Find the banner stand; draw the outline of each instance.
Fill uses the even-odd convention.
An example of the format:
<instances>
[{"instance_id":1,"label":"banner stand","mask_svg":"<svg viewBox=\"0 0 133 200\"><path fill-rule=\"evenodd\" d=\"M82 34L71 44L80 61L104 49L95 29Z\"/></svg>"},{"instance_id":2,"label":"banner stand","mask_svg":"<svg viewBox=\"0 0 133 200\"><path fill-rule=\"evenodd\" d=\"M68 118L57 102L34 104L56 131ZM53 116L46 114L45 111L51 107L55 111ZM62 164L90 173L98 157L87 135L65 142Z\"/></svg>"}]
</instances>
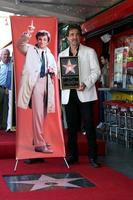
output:
<instances>
[{"instance_id":1,"label":"banner stand","mask_svg":"<svg viewBox=\"0 0 133 200\"><path fill-rule=\"evenodd\" d=\"M15 167L14 168L14 172L16 172L18 164L18 161L20 160L16 159ZM64 161L68 169L69 168L70 168L65 157L64 156Z\"/></svg>"},{"instance_id":2,"label":"banner stand","mask_svg":"<svg viewBox=\"0 0 133 200\"><path fill-rule=\"evenodd\" d=\"M18 162L20 160L16 159L15 167L14 168L15 173L17 168Z\"/></svg>"},{"instance_id":3,"label":"banner stand","mask_svg":"<svg viewBox=\"0 0 133 200\"><path fill-rule=\"evenodd\" d=\"M30 47L28 52L28 56L30 53L30 49L34 52L36 60L35 62L39 63L37 70L40 69L40 61L38 58L38 54L34 48L36 42L36 34L41 30L45 30L49 32L53 41L49 43L48 48L50 49L49 52L50 58L49 56L48 67L54 64L54 56L56 62L57 54L57 37L58 29L57 31L58 22L56 17L51 17L21 16L11 16L11 22L13 46L14 58L15 63L14 65L15 75L14 80L15 78L15 83L16 89L15 87L16 98L17 100L20 91L21 79L25 80L26 77L27 80L23 89L25 94L22 94L22 98L26 100L24 96L29 91L25 88L28 88L31 84L31 88L36 82L38 78L33 75L32 61L33 63L32 57L29 56L28 63L26 58L17 48L16 44L19 40L25 31L27 32L28 27L34 24L35 30L30 39L29 43ZM17 119L16 142L16 163L13 167L15 172L18 164L18 160L25 159L39 158L40 154L33 151L34 146L32 142L34 138L33 139L32 120L32 110L26 106L27 109L23 109L23 105L19 107L17 103L16 117ZM48 113L44 120L45 130L45 135L43 129L42 137L50 143L54 150L49 157L59 157L64 159L65 155L65 145L61 118L60 105L59 93L58 78L56 74L53 81L53 84L55 92L55 100L54 98L55 105L55 109L54 113ZM22 78L25 71L26 66L26 74L27 74L24 79ZM27 66L29 66L27 72ZM51 24L51 26L48 25ZM44 142L45 145L45 140ZM45 154L44 157L45 158Z\"/></svg>"},{"instance_id":4,"label":"banner stand","mask_svg":"<svg viewBox=\"0 0 133 200\"><path fill-rule=\"evenodd\" d=\"M65 163L68 169L69 168L70 168L65 157L64 158Z\"/></svg>"}]
</instances>

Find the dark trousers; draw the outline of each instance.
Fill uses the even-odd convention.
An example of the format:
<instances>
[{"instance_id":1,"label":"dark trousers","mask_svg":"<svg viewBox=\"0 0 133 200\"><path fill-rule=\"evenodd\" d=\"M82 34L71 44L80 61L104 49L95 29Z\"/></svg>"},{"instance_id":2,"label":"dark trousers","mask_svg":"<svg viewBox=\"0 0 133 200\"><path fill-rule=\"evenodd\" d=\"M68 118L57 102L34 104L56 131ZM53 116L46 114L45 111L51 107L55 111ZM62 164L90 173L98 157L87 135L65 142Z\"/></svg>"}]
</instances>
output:
<instances>
[{"instance_id":1,"label":"dark trousers","mask_svg":"<svg viewBox=\"0 0 133 200\"><path fill-rule=\"evenodd\" d=\"M105 96L104 91L99 91L99 95L100 109L100 122L104 122L104 110L103 103L105 100Z\"/></svg>"},{"instance_id":2,"label":"dark trousers","mask_svg":"<svg viewBox=\"0 0 133 200\"><path fill-rule=\"evenodd\" d=\"M70 95L69 102L66 106L65 104L66 117L68 128L68 143L69 151L70 155L76 158L78 158L79 154L78 153L77 139L81 118L83 121L86 132L86 134L88 145L88 157L91 158L97 159L97 154L96 135L95 130L93 124L93 112L92 110L93 102L87 102L83 103L79 101L76 90L71 90Z\"/></svg>"},{"instance_id":3,"label":"dark trousers","mask_svg":"<svg viewBox=\"0 0 133 200\"><path fill-rule=\"evenodd\" d=\"M5 93L5 89L0 87L0 129L6 129L7 127L7 123L8 109L8 94Z\"/></svg>"}]
</instances>

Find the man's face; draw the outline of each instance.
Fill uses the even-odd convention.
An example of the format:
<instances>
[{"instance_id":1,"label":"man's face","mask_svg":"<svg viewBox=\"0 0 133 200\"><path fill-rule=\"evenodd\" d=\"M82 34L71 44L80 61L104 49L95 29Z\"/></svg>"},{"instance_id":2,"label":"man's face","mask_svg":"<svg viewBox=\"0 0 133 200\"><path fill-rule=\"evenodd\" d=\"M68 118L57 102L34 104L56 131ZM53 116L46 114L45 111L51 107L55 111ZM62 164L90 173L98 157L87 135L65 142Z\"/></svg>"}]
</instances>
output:
<instances>
[{"instance_id":1,"label":"man's face","mask_svg":"<svg viewBox=\"0 0 133 200\"><path fill-rule=\"evenodd\" d=\"M10 58L10 56L9 52L5 50L6 51L3 51L1 55L1 59L3 62L4 63L8 63Z\"/></svg>"},{"instance_id":2,"label":"man's face","mask_svg":"<svg viewBox=\"0 0 133 200\"><path fill-rule=\"evenodd\" d=\"M101 58L101 64L105 65L103 64L105 64L105 59L102 55Z\"/></svg>"},{"instance_id":3,"label":"man's face","mask_svg":"<svg viewBox=\"0 0 133 200\"><path fill-rule=\"evenodd\" d=\"M80 42L80 34L79 30L75 29L70 29L69 34L67 38L70 45L71 46L78 46Z\"/></svg>"},{"instance_id":4,"label":"man's face","mask_svg":"<svg viewBox=\"0 0 133 200\"><path fill-rule=\"evenodd\" d=\"M48 43L48 39L47 35L43 36L39 36L37 40L38 47L42 49L46 48L49 42Z\"/></svg>"}]
</instances>

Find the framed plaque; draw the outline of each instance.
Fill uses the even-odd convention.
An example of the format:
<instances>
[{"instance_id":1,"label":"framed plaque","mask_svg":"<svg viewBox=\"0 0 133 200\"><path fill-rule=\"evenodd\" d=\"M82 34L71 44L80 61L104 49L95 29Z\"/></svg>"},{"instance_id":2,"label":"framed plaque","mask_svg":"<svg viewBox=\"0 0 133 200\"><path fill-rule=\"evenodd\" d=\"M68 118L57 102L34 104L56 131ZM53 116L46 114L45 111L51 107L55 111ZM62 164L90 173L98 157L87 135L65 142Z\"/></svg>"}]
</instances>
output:
<instances>
[{"instance_id":1,"label":"framed plaque","mask_svg":"<svg viewBox=\"0 0 133 200\"><path fill-rule=\"evenodd\" d=\"M78 57L76 56L69 56L65 57L60 57L60 63L61 75L61 79L60 81L61 85L61 89L75 89L79 87L79 80L80 82L79 74L79 68Z\"/></svg>"}]
</instances>

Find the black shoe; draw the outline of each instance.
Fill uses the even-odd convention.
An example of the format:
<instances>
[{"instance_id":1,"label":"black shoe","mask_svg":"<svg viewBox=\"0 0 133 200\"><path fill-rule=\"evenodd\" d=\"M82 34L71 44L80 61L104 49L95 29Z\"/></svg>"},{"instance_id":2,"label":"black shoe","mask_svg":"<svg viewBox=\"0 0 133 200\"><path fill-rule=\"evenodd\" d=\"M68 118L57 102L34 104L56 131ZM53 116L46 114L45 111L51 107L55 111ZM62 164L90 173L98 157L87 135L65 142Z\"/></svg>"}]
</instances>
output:
<instances>
[{"instance_id":1,"label":"black shoe","mask_svg":"<svg viewBox=\"0 0 133 200\"><path fill-rule=\"evenodd\" d=\"M91 166L94 166L92 167L96 168L100 167L100 165L96 160L92 158L91 160L90 158L90 162Z\"/></svg>"},{"instance_id":2,"label":"black shoe","mask_svg":"<svg viewBox=\"0 0 133 200\"><path fill-rule=\"evenodd\" d=\"M69 156L66 160L69 165L73 164L78 162L78 158L72 157L74 156Z\"/></svg>"},{"instance_id":3,"label":"black shoe","mask_svg":"<svg viewBox=\"0 0 133 200\"><path fill-rule=\"evenodd\" d=\"M44 161L44 159L42 158L36 158L32 159L28 159L24 160L24 163L29 164L39 163L43 163Z\"/></svg>"},{"instance_id":4,"label":"black shoe","mask_svg":"<svg viewBox=\"0 0 133 200\"><path fill-rule=\"evenodd\" d=\"M11 132L11 129L6 129L7 134L9 132Z\"/></svg>"}]
</instances>

